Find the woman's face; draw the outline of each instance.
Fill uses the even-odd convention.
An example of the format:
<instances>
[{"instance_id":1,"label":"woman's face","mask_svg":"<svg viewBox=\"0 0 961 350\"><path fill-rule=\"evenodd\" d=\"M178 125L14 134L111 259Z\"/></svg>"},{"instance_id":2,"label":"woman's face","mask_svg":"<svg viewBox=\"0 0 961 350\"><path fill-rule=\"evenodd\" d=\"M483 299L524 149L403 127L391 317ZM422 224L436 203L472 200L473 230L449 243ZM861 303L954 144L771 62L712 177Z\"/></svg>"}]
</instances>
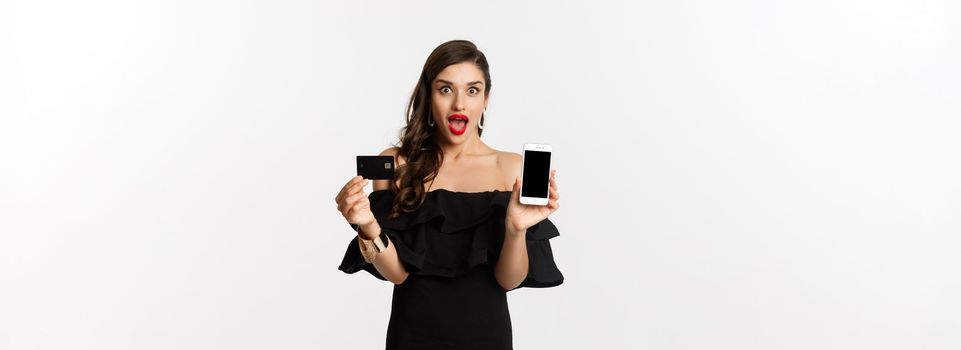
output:
<instances>
[{"instance_id":1,"label":"woman's face","mask_svg":"<svg viewBox=\"0 0 961 350\"><path fill-rule=\"evenodd\" d=\"M474 63L466 62L448 66L439 73L431 84L432 116L440 136L452 144L459 144L472 137L477 137L477 127L488 101L488 97L485 93L486 89L484 74Z\"/></svg>"}]
</instances>

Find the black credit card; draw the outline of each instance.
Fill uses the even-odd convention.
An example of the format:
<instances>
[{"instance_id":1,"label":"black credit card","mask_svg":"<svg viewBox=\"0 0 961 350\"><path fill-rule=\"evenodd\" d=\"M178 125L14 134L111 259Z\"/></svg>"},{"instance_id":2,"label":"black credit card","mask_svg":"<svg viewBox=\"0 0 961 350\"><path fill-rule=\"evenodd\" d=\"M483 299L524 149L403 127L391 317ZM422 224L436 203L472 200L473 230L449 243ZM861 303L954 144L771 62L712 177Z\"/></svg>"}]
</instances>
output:
<instances>
[{"instance_id":1,"label":"black credit card","mask_svg":"<svg viewBox=\"0 0 961 350\"><path fill-rule=\"evenodd\" d=\"M359 175L366 179L382 180L387 179L393 179L395 174L394 169L394 156L357 156L357 175Z\"/></svg>"}]
</instances>

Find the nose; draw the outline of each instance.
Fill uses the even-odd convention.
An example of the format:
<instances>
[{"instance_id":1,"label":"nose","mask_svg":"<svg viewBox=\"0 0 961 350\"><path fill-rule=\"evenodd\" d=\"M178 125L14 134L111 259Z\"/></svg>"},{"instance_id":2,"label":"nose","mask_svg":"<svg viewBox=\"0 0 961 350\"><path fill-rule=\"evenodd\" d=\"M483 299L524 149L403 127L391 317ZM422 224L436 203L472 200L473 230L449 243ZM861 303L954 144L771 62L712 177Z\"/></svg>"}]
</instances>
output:
<instances>
[{"instance_id":1,"label":"nose","mask_svg":"<svg viewBox=\"0 0 961 350\"><path fill-rule=\"evenodd\" d=\"M453 107L455 111L462 111L465 109L464 102L466 98L461 94L463 93L456 93L454 99L453 103Z\"/></svg>"}]
</instances>

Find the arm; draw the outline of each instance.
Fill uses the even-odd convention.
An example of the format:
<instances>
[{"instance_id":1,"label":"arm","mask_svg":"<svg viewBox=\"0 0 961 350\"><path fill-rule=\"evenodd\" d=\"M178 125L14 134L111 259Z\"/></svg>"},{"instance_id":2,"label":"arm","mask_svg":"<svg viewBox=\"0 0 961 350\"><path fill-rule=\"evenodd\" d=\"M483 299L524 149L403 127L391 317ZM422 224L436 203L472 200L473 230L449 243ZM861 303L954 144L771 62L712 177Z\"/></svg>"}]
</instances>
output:
<instances>
[{"instance_id":1,"label":"arm","mask_svg":"<svg viewBox=\"0 0 961 350\"><path fill-rule=\"evenodd\" d=\"M505 233L504 242L495 269L495 278L503 289L510 290L517 288L527 277L529 270L529 259L526 238L527 229L545 219L559 208L559 197L555 176L556 172L552 170L550 178L549 200L547 206L538 206L524 205L519 202L521 185L520 176L522 169L522 160L519 154L507 154L501 166L505 175L513 179L512 192L505 215Z\"/></svg>"},{"instance_id":2,"label":"arm","mask_svg":"<svg viewBox=\"0 0 961 350\"><path fill-rule=\"evenodd\" d=\"M382 230L371 209L368 196L364 191L364 186L371 180L366 180L356 175L341 190L335 198L338 209L349 223L358 225L358 239L376 240L382 234ZM384 251L377 253L372 259L372 263L381 276L395 284L402 284L409 275L399 258L394 244L389 243ZM389 188L389 182L385 180L375 180L373 186L375 191ZM380 155L392 155L397 152L393 148L384 151ZM361 249L359 245L354 249Z\"/></svg>"},{"instance_id":3,"label":"arm","mask_svg":"<svg viewBox=\"0 0 961 350\"><path fill-rule=\"evenodd\" d=\"M373 262L374 267L383 276L396 285L404 282L409 275L399 258L399 257L392 241L385 250L379 253ZM382 233L381 228L375 219L374 222L366 227L361 227L361 231L368 234L367 237L376 237ZM388 155L395 157L395 168L400 165L401 160L396 156L398 148L388 148L380 153L381 156ZM373 188L375 191L389 189L389 184L388 180L373 180Z\"/></svg>"},{"instance_id":4,"label":"arm","mask_svg":"<svg viewBox=\"0 0 961 350\"><path fill-rule=\"evenodd\" d=\"M510 223L506 223L504 242L495 269L495 277L500 286L506 290L510 290L516 288L523 282L527 275L529 270L529 261L526 242L526 229L519 230Z\"/></svg>"},{"instance_id":5,"label":"arm","mask_svg":"<svg viewBox=\"0 0 961 350\"><path fill-rule=\"evenodd\" d=\"M373 262L375 269L388 280L396 285L404 282L409 275L399 258L394 244L391 242L384 251L377 254ZM360 227L360 232L363 237L377 238L382 232L380 227L376 220L365 227Z\"/></svg>"}]
</instances>

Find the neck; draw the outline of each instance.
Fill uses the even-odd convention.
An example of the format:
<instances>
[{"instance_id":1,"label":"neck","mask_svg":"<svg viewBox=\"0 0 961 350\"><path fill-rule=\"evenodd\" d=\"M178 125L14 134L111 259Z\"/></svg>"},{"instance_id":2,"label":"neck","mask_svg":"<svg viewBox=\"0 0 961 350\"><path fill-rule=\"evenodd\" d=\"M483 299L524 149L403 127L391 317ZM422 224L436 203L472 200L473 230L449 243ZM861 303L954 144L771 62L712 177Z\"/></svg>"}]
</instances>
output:
<instances>
[{"instance_id":1,"label":"neck","mask_svg":"<svg viewBox=\"0 0 961 350\"><path fill-rule=\"evenodd\" d=\"M460 144L454 144L442 142L438 143L444 155L444 160L456 160L462 156L479 154L481 153L485 153L488 147L480 139L476 134L474 134L464 142Z\"/></svg>"}]
</instances>

